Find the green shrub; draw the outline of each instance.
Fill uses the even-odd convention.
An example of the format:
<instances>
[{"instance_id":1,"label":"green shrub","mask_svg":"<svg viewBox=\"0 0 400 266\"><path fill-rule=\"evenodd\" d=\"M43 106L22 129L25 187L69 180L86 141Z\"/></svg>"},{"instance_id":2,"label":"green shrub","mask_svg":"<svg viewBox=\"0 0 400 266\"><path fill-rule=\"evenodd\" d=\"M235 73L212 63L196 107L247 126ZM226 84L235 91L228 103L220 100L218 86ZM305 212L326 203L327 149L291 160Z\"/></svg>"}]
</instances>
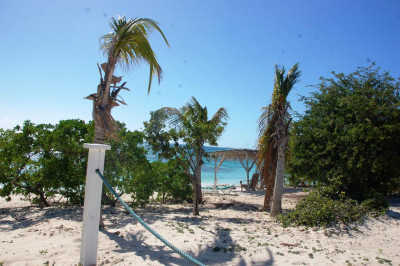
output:
<instances>
[{"instance_id":1,"label":"green shrub","mask_svg":"<svg viewBox=\"0 0 400 266\"><path fill-rule=\"evenodd\" d=\"M157 177L158 186L156 190L158 194L157 198L164 203L168 200L176 202L181 202L189 200L193 197L193 190L190 182L190 178L186 172L185 162L177 158L175 158L165 162L156 161L152 163L154 173Z\"/></svg>"},{"instance_id":2,"label":"green shrub","mask_svg":"<svg viewBox=\"0 0 400 266\"><path fill-rule=\"evenodd\" d=\"M320 189L317 190L313 191L304 199L299 202L293 211L279 215L277 218L284 226L294 225L317 226L328 226L335 223L341 222L346 224L360 220L371 210L369 205L364 203L360 204L356 201L348 198L341 192L336 200L323 195Z\"/></svg>"},{"instance_id":3,"label":"green shrub","mask_svg":"<svg viewBox=\"0 0 400 266\"><path fill-rule=\"evenodd\" d=\"M321 83L315 86L318 90L303 98L306 108L304 115L294 122L291 133L290 154L287 170L293 180L303 179L305 181L311 181L318 185L323 185L333 191L325 191L333 199L338 199L338 192L345 192L346 196L361 202L369 200L378 207L385 206L385 196L400 190L400 92L400 79L391 77L389 72L382 72L373 64L367 68L360 68L351 74L333 73L333 78L321 78Z\"/></svg>"}]
</instances>

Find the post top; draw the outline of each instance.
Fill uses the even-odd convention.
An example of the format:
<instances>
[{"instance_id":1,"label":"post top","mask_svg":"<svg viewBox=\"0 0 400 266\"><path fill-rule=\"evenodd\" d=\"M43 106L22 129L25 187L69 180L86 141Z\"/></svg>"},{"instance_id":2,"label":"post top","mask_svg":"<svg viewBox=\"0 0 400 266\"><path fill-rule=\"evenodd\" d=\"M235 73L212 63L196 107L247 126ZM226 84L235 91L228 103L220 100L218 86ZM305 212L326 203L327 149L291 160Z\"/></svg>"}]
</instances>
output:
<instances>
[{"instance_id":1,"label":"post top","mask_svg":"<svg viewBox=\"0 0 400 266\"><path fill-rule=\"evenodd\" d=\"M86 148L93 149L99 149L110 150L111 148L111 146L110 145L102 144L86 143L85 142L83 146Z\"/></svg>"}]
</instances>

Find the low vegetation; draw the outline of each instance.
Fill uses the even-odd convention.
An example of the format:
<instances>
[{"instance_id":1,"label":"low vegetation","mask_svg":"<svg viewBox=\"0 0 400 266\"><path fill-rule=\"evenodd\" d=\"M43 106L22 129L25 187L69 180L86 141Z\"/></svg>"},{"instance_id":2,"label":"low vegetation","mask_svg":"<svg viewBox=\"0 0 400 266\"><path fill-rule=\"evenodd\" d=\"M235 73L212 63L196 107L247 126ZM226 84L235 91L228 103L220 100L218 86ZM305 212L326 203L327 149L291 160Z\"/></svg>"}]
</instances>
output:
<instances>
[{"instance_id":1,"label":"low vegetation","mask_svg":"<svg viewBox=\"0 0 400 266\"><path fill-rule=\"evenodd\" d=\"M378 210L373 208L371 204L373 200L370 200L359 203L357 201L347 197L343 194L337 199L333 199L319 190L314 190L304 199L299 202L294 210L290 212L281 214L277 218L284 226L297 225L302 225L311 227L320 226L329 226L338 223L338 222L346 224L361 221L365 215L373 213L374 214L379 214L386 209L382 207Z\"/></svg>"}]
</instances>

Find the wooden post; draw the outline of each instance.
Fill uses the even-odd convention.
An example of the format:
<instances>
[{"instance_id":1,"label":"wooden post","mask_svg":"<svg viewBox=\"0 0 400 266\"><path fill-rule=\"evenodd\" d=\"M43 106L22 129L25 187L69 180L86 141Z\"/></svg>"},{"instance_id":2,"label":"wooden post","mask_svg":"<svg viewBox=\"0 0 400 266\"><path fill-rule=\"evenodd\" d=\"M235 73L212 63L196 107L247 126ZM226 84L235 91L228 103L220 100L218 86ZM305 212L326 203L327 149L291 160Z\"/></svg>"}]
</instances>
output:
<instances>
[{"instance_id":1,"label":"wooden post","mask_svg":"<svg viewBox=\"0 0 400 266\"><path fill-rule=\"evenodd\" d=\"M248 159L246 156L246 166L245 170L246 168L247 182L247 191L250 191L250 187L249 172L250 172Z\"/></svg>"},{"instance_id":2,"label":"wooden post","mask_svg":"<svg viewBox=\"0 0 400 266\"><path fill-rule=\"evenodd\" d=\"M104 165L105 151L111 149L110 145L98 144L91 144L85 143L84 147L89 149L86 180L83 217L82 236L81 243L80 264L85 265L96 265L97 261L98 234L99 226L101 203L102 185L102 181L95 171L98 169L103 173Z\"/></svg>"},{"instance_id":3,"label":"wooden post","mask_svg":"<svg viewBox=\"0 0 400 266\"><path fill-rule=\"evenodd\" d=\"M217 190L217 173L218 169L217 168L217 164L218 156L214 156L214 184L213 188L216 192Z\"/></svg>"},{"instance_id":4,"label":"wooden post","mask_svg":"<svg viewBox=\"0 0 400 266\"><path fill-rule=\"evenodd\" d=\"M217 167L217 161L219 157L219 155L216 156L214 156L215 165L215 169L214 184L213 189L217 192L218 192L217 187L217 183L218 179L217 174L218 171L225 159L225 155L222 156L220 161Z\"/></svg>"}]
</instances>

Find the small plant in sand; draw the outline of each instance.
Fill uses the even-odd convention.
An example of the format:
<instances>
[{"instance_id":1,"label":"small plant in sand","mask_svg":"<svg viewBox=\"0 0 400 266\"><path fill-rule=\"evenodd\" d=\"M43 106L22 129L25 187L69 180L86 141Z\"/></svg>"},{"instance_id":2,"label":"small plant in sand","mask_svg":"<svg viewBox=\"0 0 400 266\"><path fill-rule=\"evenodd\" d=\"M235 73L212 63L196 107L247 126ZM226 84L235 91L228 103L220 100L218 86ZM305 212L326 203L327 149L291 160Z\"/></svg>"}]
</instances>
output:
<instances>
[{"instance_id":1,"label":"small plant in sand","mask_svg":"<svg viewBox=\"0 0 400 266\"><path fill-rule=\"evenodd\" d=\"M48 252L48 250L41 250L38 252L42 255L49 253Z\"/></svg>"},{"instance_id":2,"label":"small plant in sand","mask_svg":"<svg viewBox=\"0 0 400 266\"><path fill-rule=\"evenodd\" d=\"M377 256L376 259L377 259L379 264L383 264L388 263L386 264L392 265L392 261L388 259L382 258Z\"/></svg>"}]
</instances>

